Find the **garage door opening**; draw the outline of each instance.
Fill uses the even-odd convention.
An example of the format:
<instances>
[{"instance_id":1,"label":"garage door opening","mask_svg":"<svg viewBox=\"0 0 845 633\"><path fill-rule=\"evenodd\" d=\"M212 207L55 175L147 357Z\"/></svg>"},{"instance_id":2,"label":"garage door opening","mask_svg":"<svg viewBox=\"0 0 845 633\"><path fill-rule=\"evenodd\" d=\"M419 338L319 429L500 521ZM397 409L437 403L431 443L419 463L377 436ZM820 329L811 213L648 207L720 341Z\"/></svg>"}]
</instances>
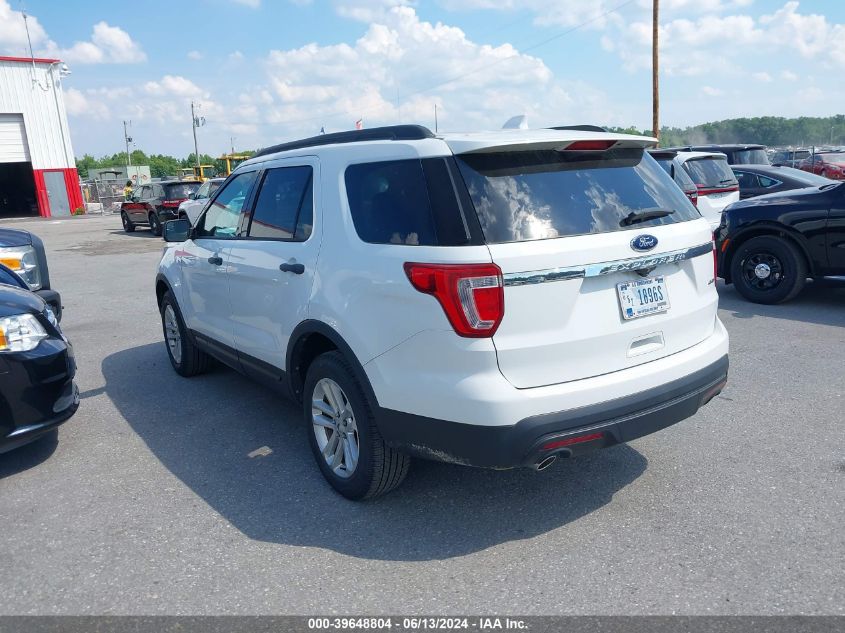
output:
<instances>
[{"instance_id":1,"label":"garage door opening","mask_svg":"<svg viewBox=\"0 0 845 633\"><path fill-rule=\"evenodd\" d=\"M32 164L28 162L20 162L4 163L0 162L0 218L34 216L39 215Z\"/></svg>"}]
</instances>

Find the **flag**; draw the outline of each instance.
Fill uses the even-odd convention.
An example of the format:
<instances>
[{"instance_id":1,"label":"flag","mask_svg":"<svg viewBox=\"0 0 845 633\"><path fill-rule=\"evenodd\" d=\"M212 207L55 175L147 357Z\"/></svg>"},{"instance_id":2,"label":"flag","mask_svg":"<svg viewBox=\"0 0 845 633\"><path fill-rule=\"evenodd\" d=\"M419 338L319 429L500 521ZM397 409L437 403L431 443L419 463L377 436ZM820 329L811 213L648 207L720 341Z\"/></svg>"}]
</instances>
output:
<instances>
[{"instance_id":1,"label":"flag","mask_svg":"<svg viewBox=\"0 0 845 633\"><path fill-rule=\"evenodd\" d=\"M364 126L363 123L363 119L361 118L355 122L355 129L358 130L362 130Z\"/></svg>"},{"instance_id":2,"label":"flag","mask_svg":"<svg viewBox=\"0 0 845 633\"><path fill-rule=\"evenodd\" d=\"M320 130L320 134L322 135L325 134L325 130L323 125Z\"/></svg>"}]
</instances>

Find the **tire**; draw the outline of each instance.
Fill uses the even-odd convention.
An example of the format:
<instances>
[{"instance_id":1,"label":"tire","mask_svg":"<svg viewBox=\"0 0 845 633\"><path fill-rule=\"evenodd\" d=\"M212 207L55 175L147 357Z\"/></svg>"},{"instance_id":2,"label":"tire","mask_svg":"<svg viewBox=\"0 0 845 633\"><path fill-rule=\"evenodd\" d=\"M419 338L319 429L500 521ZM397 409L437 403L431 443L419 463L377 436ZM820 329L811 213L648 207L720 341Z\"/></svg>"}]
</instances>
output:
<instances>
[{"instance_id":1,"label":"tire","mask_svg":"<svg viewBox=\"0 0 845 633\"><path fill-rule=\"evenodd\" d=\"M773 236L762 236L753 238L742 244L734 254L731 261L731 272L732 280L740 294L749 301L761 304L778 304L792 299L802 290L808 275L808 267L805 258L795 245L785 239Z\"/></svg>"},{"instance_id":2,"label":"tire","mask_svg":"<svg viewBox=\"0 0 845 633\"><path fill-rule=\"evenodd\" d=\"M410 457L387 446L380 434L374 420L373 407L347 360L340 352L331 351L316 358L308 370L304 388L303 408L309 441L316 462L326 480L339 493L348 499L359 500L375 498L395 489L405 478L409 469ZM339 398L342 402L342 411L351 414L346 417L336 415L338 407L332 405ZM358 450L357 463L354 459L354 445ZM334 469L328 462L337 456ZM338 451L332 451L331 446L339 446ZM323 448L328 449L328 455L324 457ZM314 401L321 403L319 408L315 408ZM332 391L332 384L340 391ZM350 469L349 458L353 457ZM322 422L315 425L315 419Z\"/></svg>"},{"instance_id":3,"label":"tire","mask_svg":"<svg viewBox=\"0 0 845 633\"><path fill-rule=\"evenodd\" d=\"M163 297L160 310L165 344L171 364L176 372L183 377L192 377L206 372L211 364L211 357L205 352L199 349L188 335L180 310L172 293L168 290ZM178 339L178 349L174 341Z\"/></svg>"},{"instance_id":4,"label":"tire","mask_svg":"<svg viewBox=\"0 0 845 633\"><path fill-rule=\"evenodd\" d=\"M161 236L162 232L162 226L160 221L155 213L149 213L149 223L151 232L156 236Z\"/></svg>"},{"instance_id":5,"label":"tire","mask_svg":"<svg viewBox=\"0 0 845 633\"><path fill-rule=\"evenodd\" d=\"M135 225L130 221L128 216L125 212L121 212L121 219L123 226L124 231L127 233L131 233L135 231Z\"/></svg>"}]
</instances>

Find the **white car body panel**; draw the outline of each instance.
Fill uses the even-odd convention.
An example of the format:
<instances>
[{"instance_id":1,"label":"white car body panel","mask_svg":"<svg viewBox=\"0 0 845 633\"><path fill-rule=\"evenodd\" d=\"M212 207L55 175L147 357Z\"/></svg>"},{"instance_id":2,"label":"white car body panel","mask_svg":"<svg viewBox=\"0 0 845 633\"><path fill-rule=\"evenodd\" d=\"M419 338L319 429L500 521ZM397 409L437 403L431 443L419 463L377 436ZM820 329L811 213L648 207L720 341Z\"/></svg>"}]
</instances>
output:
<instances>
[{"instance_id":1,"label":"white car body panel","mask_svg":"<svg viewBox=\"0 0 845 633\"><path fill-rule=\"evenodd\" d=\"M505 288L505 316L493 338L501 371L516 388L526 388L566 382L622 370L678 352L697 344L712 334L718 299L714 289L713 251L692 259L657 266L646 277L664 276L670 304L669 311L627 321L622 318L616 284L643 278L631 271ZM712 237L708 226L702 219L661 226L528 242L489 245L493 261L501 267L506 279L510 273L575 267L641 256L630 248L631 239L646 232L658 239L658 246L646 255L655 256L695 246L710 246ZM644 337L652 337L655 342L648 353L638 353Z\"/></svg>"}]
</instances>

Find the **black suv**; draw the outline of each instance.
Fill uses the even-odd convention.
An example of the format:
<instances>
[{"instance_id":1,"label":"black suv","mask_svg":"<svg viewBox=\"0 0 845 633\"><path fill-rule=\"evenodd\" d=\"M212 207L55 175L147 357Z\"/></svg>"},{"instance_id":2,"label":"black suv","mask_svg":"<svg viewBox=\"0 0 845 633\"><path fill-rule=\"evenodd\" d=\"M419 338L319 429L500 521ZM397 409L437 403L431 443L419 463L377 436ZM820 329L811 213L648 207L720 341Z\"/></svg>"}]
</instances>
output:
<instances>
[{"instance_id":1,"label":"black suv","mask_svg":"<svg viewBox=\"0 0 845 633\"><path fill-rule=\"evenodd\" d=\"M163 223L169 220L178 219L178 211L180 204L191 197L203 183L199 181L183 181L176 180L158 182L142 185L133 190L130 200L124 201L121 205L121 218L124 230L128 233L134 232L136 225L148 225L154 235L161 235Z\"/></svg>"},{"instance_id":2,"label":"black suv","mask_svg":"<svg viewBox=\"0 0 845 633\"><path fill-rule=\"evenodd\" d=\"M691 151L714 152L724 153L727 156L728 164L733 165L747 165L751 164L770 165L766 145L754 144L710 144L708 145L690 145L681 147L665 148L680 151Z\"/></svg>"}]
</instances>

